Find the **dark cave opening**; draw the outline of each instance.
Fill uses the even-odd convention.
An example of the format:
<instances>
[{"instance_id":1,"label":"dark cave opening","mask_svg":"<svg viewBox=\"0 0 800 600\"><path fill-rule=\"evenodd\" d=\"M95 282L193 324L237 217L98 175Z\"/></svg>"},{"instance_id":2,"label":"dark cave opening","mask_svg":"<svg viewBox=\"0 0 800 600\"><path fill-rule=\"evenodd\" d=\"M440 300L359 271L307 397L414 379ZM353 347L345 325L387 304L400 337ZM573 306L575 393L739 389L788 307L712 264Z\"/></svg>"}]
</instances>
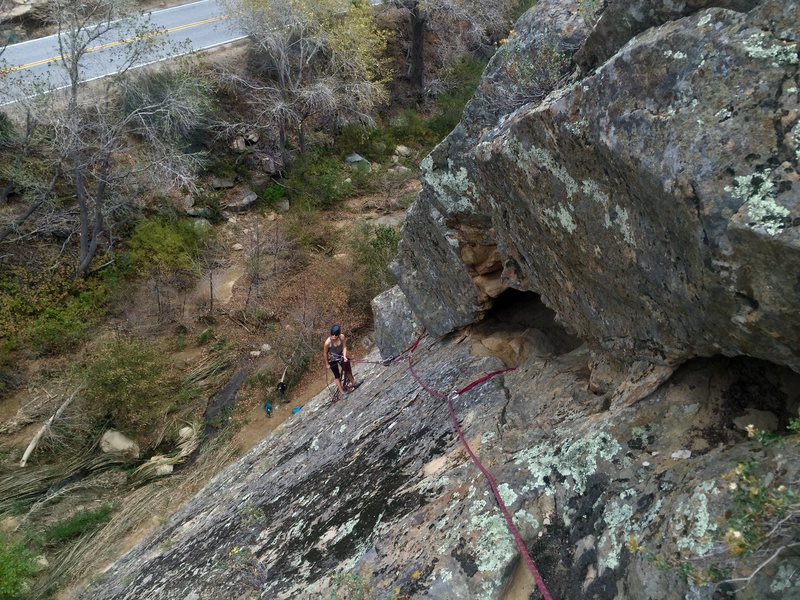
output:
<instances>
[{"instance_id":1,"label":"dark cave opening","mask_svg":"<svg viewBox=\"0 0 800 600\"><path fill-rule=\"evenodd\" d=\"M800 408L800 374L784 366L747 356L726 357L721 355L705 358L698 358L685 362L670 379L670 385L687 385L691 388L696 385L698 375L703 373L707 390L705 394L708 407L715 411L718 417L714 431L704 432L705 436L713 438L720 442L729 442L747 435L746 428L751 425L758 431L783 436L790 434L789 424L797 419Z\"/></svg>"},{"instance_id":2,"label":"dark cave opening","mask_svg":"<svg viewBox=\"0 0 800 600\"><path fill-rule=\"evenodd\" d=\"M491 308L486 313L482 321L473 327L472 332L480 337L499 336L521 336L524 341L535 346L546 354L558 355L568 353L581 345L582 341L566 329L556 318L556 313L543 303L539 294L532 292L508 289L495 299Z\"/></svg>"}]
</instances>

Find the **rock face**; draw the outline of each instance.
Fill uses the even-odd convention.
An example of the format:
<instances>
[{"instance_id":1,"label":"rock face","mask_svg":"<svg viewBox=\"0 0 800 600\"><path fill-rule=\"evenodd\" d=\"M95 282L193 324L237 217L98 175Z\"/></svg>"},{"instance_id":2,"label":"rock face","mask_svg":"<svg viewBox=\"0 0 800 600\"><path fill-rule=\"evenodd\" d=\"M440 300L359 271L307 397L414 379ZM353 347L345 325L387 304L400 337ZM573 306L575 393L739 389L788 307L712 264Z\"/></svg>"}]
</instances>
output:
<instances>
[{"instance_id":1,"label":"rock face","mask_svg":"<svg viewBox=\"0 0 800 600\"><path fill-rule=\"evenodd\" d=\"M88 599L321 598L358 581L376 598L500 599L511 586L526 598L531 584L487 485L455 437L446 404L423 391L400 360L388 367L356 365L356 376L367 381L344 401L333 404L325 391L241 460L221 473L155 536L126 555L82 595ZM588 348L564 343L567 338L542 319L525 323L525 331L549 338L547 354L523 348L526 359L516 371L493 379L456 398L455 409L469 443L492 474L520 532L555 598L711 598L715 585L699 583L714 564L730 575L750 572L761 559L731 572L719 547L737 503L727 485L738 464L756 460L771 489L800 475L800 447L790 443L781 448L747 440L732 422L756 403L767 402L783 422L800 401L800 377L789 370L752 360L718 358L684 366L669 383L634 407L611 405L588 390ZM504 365L494 357L477 358L470 351L484 335L475 330L472 338L424 339L412 358L417 376L433 389L448 392ZM798 556L787 554L766 568L738 597L769 600L783 597L769 588L779 577L800 567ZM537 313L536 307L524 306L514 314Z\"/></svg>"},{"instance_id":2,"label":"rock face","mask_svg":"<svg viewBox=\"0 0 800 600\"><path fill-rule=\"evenodd\" d=\"M493 59L475 100L467 107L462 124L422 163L424 188L409 215L394 270L416 316L437 335L478 320L505 286L537 292L579 336L627 360L674 364L695 356L747 354L800 369L800 316L796 273L800 267L800 171L800 120L798 47L800 14L797 2L765 1L747 13L716 7L687 14L712 2L614 2L606 12L637 10L646 23L666 22L629 39L619 31L602 33L604 14L590 36L576 19L579 3L541 1L518 25L520 41L510 41ZM586 65L611 55L598 69L572 79L542 99L560 73L573 69L568 50L556 57L540 43L556 36L563 48L579 48ZM495 110L497 94L507 99L504 115ZM745 10L752 2L724 2L717 4ZM526 66L550 61L551 71ZM641 27L630 22L630 36Z\"/></svg>"},{"instance_id":3,"label":"rock face","mask_svg":"<svg viewBox=\"0 0 800 600\"><path fill-rule=\"evenodd\" d=\"M415 320L412 312L405 297L399 288L395 286L373 299L371 304L375 320L375 340L384 359L397 356L414 341L421 331Z\"/></svg>"}]
</instances>

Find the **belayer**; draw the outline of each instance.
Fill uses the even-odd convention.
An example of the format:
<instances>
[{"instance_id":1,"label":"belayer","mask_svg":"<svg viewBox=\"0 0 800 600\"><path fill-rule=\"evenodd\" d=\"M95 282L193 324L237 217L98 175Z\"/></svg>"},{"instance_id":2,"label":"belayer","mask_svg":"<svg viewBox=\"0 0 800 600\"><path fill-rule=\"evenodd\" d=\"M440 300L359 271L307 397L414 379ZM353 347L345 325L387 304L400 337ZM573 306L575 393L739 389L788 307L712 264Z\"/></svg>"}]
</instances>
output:
<instances>
[{"instance_id":1,"label":"belayer","mask_svg":"<svg viewBox=\"0 0 800 600\"><path fill-rule=\"evenodd\" d=\"M323 347L323 356L328 368L330 368L332 372L339 390L340 394L346 393L341 379L343 373L340 373L339 366L341 363L344 374L354 390L357 386L353 376L348 355L345 337L341 332L340 325L332 325L330 332L330 336L326 338Z\"/></svg>"}]
</instances>

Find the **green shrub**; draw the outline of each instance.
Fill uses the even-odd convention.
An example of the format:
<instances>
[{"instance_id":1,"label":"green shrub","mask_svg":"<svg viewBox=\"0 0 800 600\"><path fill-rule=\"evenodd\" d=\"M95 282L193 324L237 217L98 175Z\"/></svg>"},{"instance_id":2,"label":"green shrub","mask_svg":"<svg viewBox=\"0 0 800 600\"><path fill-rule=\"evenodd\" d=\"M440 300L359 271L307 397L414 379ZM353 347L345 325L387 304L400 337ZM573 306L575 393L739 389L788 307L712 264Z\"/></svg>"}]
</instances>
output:
<instances>
[{"instance_id":1,"label":"green shrub","mask_svg":"<svg viewBox=\"0 0 800 600\"><path fill-rule=\"evenodd\" d=\"M16 341L25 343L36 355L56 354L73 349L83 341L93 324L103 317L112 291L118 282L110 276L99 276L83 280L56 277L44 282L30 283L23 286L14 286L13 291L0 305L0 321L15 321L15 326L7 330L7 342L13 346L16 332Z\"/></svg>"},{"instance_id":2,"label":"green shrub","mask_svg":"<svg viewBox=\"0 0 800 600\"><path fill-rule=\"evenodd\" d=\"M194 262L201 251L204 234L187 221L183 220L158 218L142 221L137 225L129 242L129 251L134 268L142 272L153 270L161 270L172 271L180 269L193 270Z\"/></svg>"},{"instance_id":3,"label":"green shrub","mask_svg":"<svg viewBox=\"0 0 800 600\"><path fill-rule=\"evenodd\" d=\"M355 152L363 156L371 162L385 162L393 153L396 143L391 128L383 127L369 127L351 124L341 128L337 134L334 141L336 152L343 158Z\"/></svg>"},{"instance_id":4,"label":"green shrub","mask_svg":"<svg viewBox=\"0 0 800 600\"><path fill-rule=\"evenodd\" d=\"M356 276L353 283L353 288L350 295L352 304L368 312L370 303L373 298L393 285L395 281L394 277L388 268L389 263L393 260L397 252L400 236L396 230L386 226L379 226L374 230L366 224L361 224L353 238L352 243Z\"/></svg>"},{"instance_id":5,"label":"green shrub","mask_svg":"<svg viewBox=\"0 0 800 600\"><path fill-rule=\"evenodd\" d=\"M16 131L13 123L5 112L0 112L0 148L9 144L16 138Z\"/></svg>"},{"instance_id":6,"label":"green shrub","mask_svg":"<svg viewBox=\"0 0 800 600\"><path fill-rule=\"evenodd\" d=\"M75 348L83 341L90 326L85 319L90 316L83 311L81 303L73 301L63 308L48 307L32 322L27 332L27 340L34 351L39 355L56 354Z\"/></svg>"},{"instance_id":7,"label":"green shrub","mask_svg":"<svg viewBox=\"0 0 800 600\"><path fill-rule=\"evenodd\" d=\"M30 551L21 543L11 543L0 535L0 600L19 600L27 590L29 580L34 576L37 570L34 558Z\"/></svg>"},{"instance_id":8,"label":"green shrub","mask_svg":"<svg viewBox=\"0 0 800 600\"><path fill-rule=\"evenodd\" d=\"M87 383L84 392L85 397L98 410L100 418L108 418L114 427L132 436L142 435L151 431L171 409L180 406L192 395L192 390L183 387L167 360L153 346L134 339L117 339L108 344L81 375L81 379Z\"/></svg>"},{"instance_id":9,"label":"green shrub","mask_svg":"<svg viewBox=\"0 0 800 600\"><path fill-rule=\"evenodd\" d=\"M88 532L109 521L114 508L111 504L105 504L96 510L83 510L64 520L58 522L48 527L43 536L45 543L52 545L58 544L79 537Z\"/></svg>"},{"instance_id":10,"label":"green shrub","mask_svg":"<svg viewBox=\"0 0 800 600\"><path fill-rule=\"evenodd\" d=\"M338 157L328 155L318 152L300 158L293 166L286 181L286 186L293 201L297 205L320 209L330 209L353 193L354 188L350 171Z\"/></svg>"},{"instance_id":11,"label":"green shrub","mask_svg":"<svg viewBox=\"0 0 800 600\"><path fill-rule=\"evenodd\" d=\"M197 337L196 342L199 347L206 344L213 339L215 339L214 331L210 328L205 328Z\"/></svg>"},{"instance_id":12,"label":"green shrub","mask_svg":"<svg viewBox=\"0 0 800 600\"><path fill-rule=\"evenodd\" d=\"M417 147L427 147L433 145L438 141L429 127L427 122L420 113L412 109L406 109L401 112L390 119L390 130L393 137L400 143Z\"/></svg>"},{"instance_id":13,"label":"green shrub","mask_svg":"<svg viewBox=\"0 0 800 600\"><path fill-rule=\"evenodd\" d=\"M259 192L259 200L270 207L274 207L280 200L286 197L287 193L286 189L284 187L277 185L270 185Z\"/></svg>"}]
</instances>

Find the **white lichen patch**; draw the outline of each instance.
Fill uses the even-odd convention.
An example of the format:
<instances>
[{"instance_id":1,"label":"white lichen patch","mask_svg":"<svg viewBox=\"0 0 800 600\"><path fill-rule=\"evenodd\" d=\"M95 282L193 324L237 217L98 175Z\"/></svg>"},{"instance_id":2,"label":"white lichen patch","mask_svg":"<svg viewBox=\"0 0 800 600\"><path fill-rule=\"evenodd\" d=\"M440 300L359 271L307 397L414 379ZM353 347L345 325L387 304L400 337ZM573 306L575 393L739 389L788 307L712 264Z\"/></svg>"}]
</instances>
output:
<instances>
[{"instance_id":1,"label":"white lichen patch","mask_svg":"<svg viewBox=\"0 0 800 600\"><path fill-rule=\"evenodd\" d=\"M639 441L643 448L649 446L649 435L647 429L643 427L634 427L631 431L632 436Z\"/></svg>"},{"instance_id":2,"label":"white lichen patch","mask_svg":"<svg viewBox=\"0 0 800 600\"><path fill-rule=\"evenodd\" d=\"M507 507L514 504L518 498L517 494L507 483L503 483L498 486L498 490L503 501Z\"/></svg>"},{"instance_id":3,"label":"white lichen patch","mask_svg":"<svg viewBox=\"0 0 800 600\"><path fill-rule=\"evenodd\" d=\"M795 125L792 131L794 140L795 154L796 159L800 164L800 120Z\"/></svg>"},{"instance_id":4,"label":"white lichen patch","mask_svg":"<svg viewBox=\"0 0 800 600\"><path fill-rule=\"evenodd\" d=\"M530 527L535 533L541 526L538 520L526 510L519 510L512 515L512 522L519 528L526 526Z\"/></svg>"},{"instance_id":5,"label":"white lichen patch","mask_svg":"<svg viewBox=\"0 0 800 600\"><path fill-rule=\"evenodd\" d=\"M633 246L634 243L633 234L630 225L627 210L617 204L616 209L618 215L618 219L619 228L626 242Z\"/></svg>"},{"instance_id":6,"label":"white lichen patch","mask_svg":"<svg viewBox=\"0 0 800 600\"><path fill-rule=\"evenodd\" d=\"M444 569L443 569L439 572L438 576L439 580L445 583L450 582L448 581L452 580L453 575L451 571Z\"/></svg>"},{"instance_id":7,"label":"white lichen patch","mask_svg":"<svg viewBox=\"0 0 800 600\"><path fill-rule=\"evenodd\" d=\"M607 528L599 541L599 546L603 551L599 561L599 574L602 575L606 569L614 569L618 566L623 543L633 526L632 518L634 514L633 506L612 501L607 507L602 518Z\"/></svg>"},{"instance_id":8,"label":"white lichen patch","mask_svg":"<svg viewBox=\"0 0 800 600\"><path fill-rule=\"evenodd\" d=\"M491 507L491 512L487 513L483 512L474 515L470 520L467 528L470 533L477 533L478 536L474 546L476 563L479 570L486 573L497 573L503 572L516 555L516 547L506 525L505 521L495 509ZM474 508L479 503L475 503Z\"/></svg>"},{"instance_id":9,"label":"white lichen patch","mask_svg":"<svg viewBox=\"0 0 800 600\"><path fill-rule=\"evenodd\" d=\"M720 492L716 487L715 482L712 480L703 482L695 487L693 492L690 496L682 498L676 505L672 512L672 519L670 530L672 537L676 540L676 544L679 549L688 551L697 556L702 556L708 553L713 546L715 533L717 529L714 518L708 512L709 496L719 496Z\"/></svg>"},{"instance_id":10,"label":"white lichen patch","mask_svg":"<svg viewBox=\"0 0 800 600\"><path fill-rule=\"evenodd\" d=\"M530 475L530 481L520 490L523 494L536 489L544 489L545 493L550 494L554 493L554 485L546 483L545 479L552 476L555 471L566 479L563 485L567 490L571 488L578 496L586 491L586 484L590 476L596 472L599 459L609 461L620 452L621 446L612 436L605 432L600 432L568 443L557 456L555 448L548 444L541 444L517 453L514 458L514 463L525 467Z\"/></svg>"},{"instance_id":11,"label":"white lichen patch","mask_svg":"<svg viewBox=\"0 0 800 600\"><path fill-rule=\"evenodd\" d=\"M481 445L485 445L487 444L496 437L496 433L493 431L488 431L483 433L480 439L480 441Z\"/></svg>"},{"instance_id":12,"label":"white lichen patch","mask_svg":"<svg viewBox=\"0 0 800 600\"><path fill-rule=\"evenodd\" d=\"M797 49L795 44L789 43L785 44L776 40L772 39L764 32L759 32L752 35L743 43L748 56L758 59L769 60L774 67L785 65L798 64L799 60Z\"/></svg>"},{"instance_id":13,"label":"white lichen patch","mask_svg":"<svg viewBox=\"0 0 800 600\"><path fill-rule=\"evenodd\" d=\"M360 519L360 512L355 517L340 527L333 541L334 545L343 539L350 534L354 530Z\"/></svg>"},{"instance_id":14,"label":"white lichen patch","mask_svg":"<svg viewBox=\"0 0 800 600\"><path fill-rule=\"evenodd\" d=\"M800 574L797 568L786 564L781 564L778 568L773 580L770 585L770 591L777 594L780 593L786 594L782 597L789 597L789 591L793 589L800 589Z\"/></svg>"},{"instance_id":15,"label":"white lichen patch","mask_svg":"<svg viewBox=\"0 0 800 600\"><path fill-rule=\"evenodd\" d=\"M448 158L448 167L444 170L435 169L432 157L428 155L420 164L423 181L427 183L433 190L439 202L451 212L468 212L473 209L474 185L469 179L467 170L463 167L456 169L452 161Z\"/></svg>"},{"instance_id":16,"label":"white lichen patch","mask_svg":"<svg viewBox=\"0 0 800 600\"><path fill-rule=\"evenodd\" d=\"M606 569L614 569L619 566L621 554L624 546L630 538L639 539L645 534L646 530L658 517L663 506L663 499L659 498L642 518L636 519L635 503L628 504L625 500L634 498L636 494L635 490L629 489L619 494L618 498L609 502L604 511L603 518L606 527L598 543L598 571L601 576Z\"/></svg>"},{"instance_id":17,"label":"white lichen patch","mask_svg":"<svg viewBox=\"0 0 800 600\"><path fill-rule=\"evenodd\" d=\"M574 196L578 190L578 186L576 182L568 172L547 150L533 146L525 148L518 139L506 139L503 143L502 150L508 157L513 159L520 165L532 164L550 173L564 185L568 198ZM535 181L527 170L530 185L535 188Z\"/></svg>"},{"instance_id":18,"label":"white lichen patch","mask_svg":"<svg viewBox=\"0 0 800 600\"><path fill-rule=\"evenodd\" d=\"M705 15L701 17L698 21L698 26L703 27L707 25L711 22L711 15L709 14L705 14Z\"/></svg>"},{"instance_id":19,"label":"white lichen patch","mask_svg":"<svg viewBox=\"0 0 800 600\"><path fill-rule=\"evenodd\" d=\"M577 225L573 219L571 214L567 208L560 204L557 211L550 208L546 208L542 211L545 216L552 227L559 226L571 234L577 229Z\"/></svg>"},{"instance_id":20,"label":"white lichen patch","mask_svg":"<svg viewBox=\"0 0 800 600\"><path fill-rule=\"evenodd\" d=\"M299 536L303 529L305 525L305 523L302 519L298 519L289 531L288 536L290 539Z\"/></svg>"},{"instance_id":21,"label":"white lichen patch","mask_svg":"<svg viewBox=\"0 0 800 600\"><path fill-rule=\"evenodd\" d=\"M768 235L773 236L780 232L785 226L785 221L790 215L790 211L776 202L775 183L769 178L770 173L767 169L765 172L736 177L734 185L724 188L736 198L744 200L744 207L747 212L748 225L755 230L764 232Z\"/></svg>"},{"instance_id":22,"label":"white lichen patch","mask_svg":"<svg viewBox=\"0 0 800 600\"><path fill-rule=\"evenodd\" d=\"M574 135L578 136L582 135L589 130L589 124L586 119L582 119L577 121L571 122L566 122L564 126L568 131Z\"/></svg>"},{"instance_id":23,"label":"white lichen patch","mask_svg":"<svg viewBox=\"0 0 800 600\"><path fill-rule=\"evenodd\" d=\"M717 112L714 116L720 122L728 119L732 116L732 112L726 107Z\"/></svg>"},{"instance_id":24,"label":"white lichen patch","mask_svg":"<svg viewBox=\"0 0 800 600\"><path fill-rule=\"evenodd\" d=\"M607 209L610 204L610 198L600 187L595 181L588 179L581 181L581 189L587 197Z\"/></svg>"}]
</instances>

